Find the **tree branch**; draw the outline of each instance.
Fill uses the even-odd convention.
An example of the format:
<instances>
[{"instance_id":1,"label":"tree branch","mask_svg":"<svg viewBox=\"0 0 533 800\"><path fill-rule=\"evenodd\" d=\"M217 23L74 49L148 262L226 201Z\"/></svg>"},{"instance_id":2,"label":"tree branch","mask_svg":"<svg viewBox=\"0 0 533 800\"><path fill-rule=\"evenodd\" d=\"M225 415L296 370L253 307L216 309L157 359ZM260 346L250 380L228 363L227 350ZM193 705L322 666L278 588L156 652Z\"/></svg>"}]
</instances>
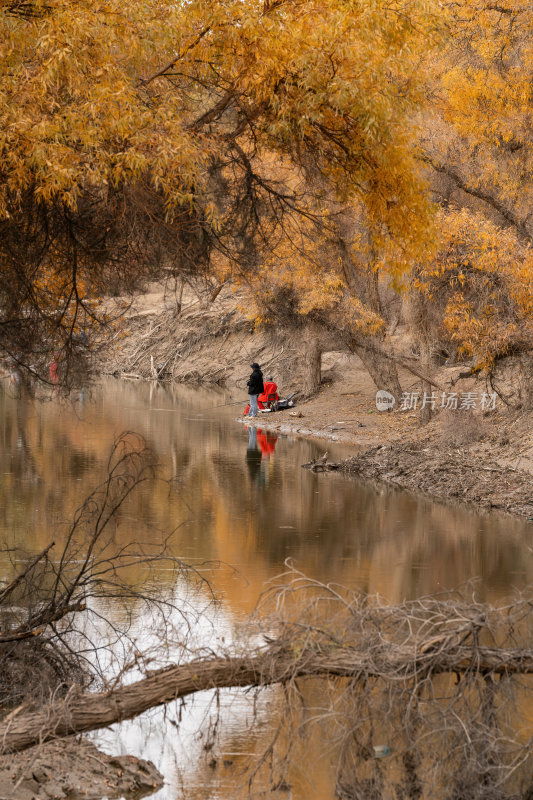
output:
<instances>
[{"instance_id":1,"label":"tree branch","mask_svg":"<svg viewBox=\"0 0 533 800\"><path fill-rule=\"evenodd\" d=\"M451 179L460 190L468 194L481 200L498 212L509 224L515 228L521 237L533 242L533 236L526 226L512 211L486 190L474 187L467 183L452 167L439 163L429 156L422 156L422 160L431 166L435 171L445 175Z\"/></svg>"},{"instance_id":2,"label":"tree branch","mask_svg":"<svg viewBox=\"0 0 533 800\"><path fill-rule=\"evenodd\" d=\"M137 716L145 711L197 692L218 688L262 686L285 682L300 677L325 676L350 678L363 682L371 677L383 677L383 673L400 675L403 681L418 679L427 671L432 674L473 672L484 675L533 674L533 649L503 649L456 643L458 638L449 633L437 642L433 639L409 647L387 646L381 650L379 671L372 653L346 647L324 652L312 647L304 648L297 657L292 650L274 645L266 651L243 657L213 657L159 670L136 682L105 693L72 693L65 698L30 712L13 713L0 726L0 752L11 752L23 750L39 742L98 729ZM441 646L437 658L434 651Z\"/></svg>"},{"instance_id":3,"label":"tree branch","mask_svg":"<svg viewBox=\"0 0 533 800\"><path fill-rule=\"evenodd\" d=\"M52 541L48 546L43 549L38 555L33 558L23 572L19 573L13 581L0 592L0 603L2 603L14 590L18 585L22 583L34 567L45 557L49 550L56 544Z\"/></svg>"},{"instance_id":4,"label":"tree branch","mask_svg":"<svg viewBox=\"0 0 533 800\"><path fill-rule=\"evenodd\" d=\"M146 86L155 79L162 76L167 72L187 54L192 49L197 46L204 36L211 30L211 26L207 26L200 32L194 41L190 43L174 58L158 71L146 78L141 78L139 82L142 86Z\"/></svg>"}]
</instances>

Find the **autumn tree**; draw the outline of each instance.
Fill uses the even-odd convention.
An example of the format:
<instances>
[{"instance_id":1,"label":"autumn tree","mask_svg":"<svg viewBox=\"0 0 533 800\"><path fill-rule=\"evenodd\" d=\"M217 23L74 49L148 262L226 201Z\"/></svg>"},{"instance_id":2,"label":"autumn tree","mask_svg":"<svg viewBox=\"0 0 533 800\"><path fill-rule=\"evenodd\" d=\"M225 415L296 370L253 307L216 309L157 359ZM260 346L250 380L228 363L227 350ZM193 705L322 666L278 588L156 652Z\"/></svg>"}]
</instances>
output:
<instances>
[{"instance_id":1,"label":"autumn tree","mask_svg":"<svg viewBox=\"0 0 533 800\"><path fill-rule=\"evenodd\" d=\"M238 25L238 41L231 48L241 60L235 74L243 75L221 99L227 116L232 109L243 132L230 148L231 173L224 187L244 186L246 191L238 194L238 217L247 214L246 236L232 237L231 243L245 242L246 248L231 261L255 298L258 320L295 327L303 343L303 355L306 366L305 391L314 391L319 381L320 350L350 347L360 352L378 385L400 393L396 372L374 347L369 354L356 337L364 338L362 319L371 318L374 334L384 326L379 321L379 298L371 291L381 268L393 280L405 273L429 226L430 208L411 143L412 114L422 97L419 58L425 35L432 32L435 20L426 9L411 7L398 25L399 7L373 8L360 4L314 3L296 6L284 2L261 17L261 43L249 41L251 25ZM338 231L339 219L347 207L364 233L343 242ZM210 40L206 36L199 47L209 50ZM357 272L361 293L356 291L354 276ZM227 70L226 63L217 64L217 72ZM210 51L200 63L213 59ZM234 220L234 212L224 218Z\"/></svg>"},{"instance_id":2,"label":"autumn tree","mask_svg":"<svg viewBox=\"0 0 533 800\"><path fill-rule=\"evenodd\" d=\"M442 179L437 186L441 197L458 205L469 203L473 208L504 227L511 226L524 241L531 242L533 231L531 221L533 144L530 121L532 102L533 51L532 47L533 13L530 3L520 0L498 3L487 0L462 0L458 3L445 4L442 11L447 33L438 59L434 53L431 64L433 73L431 112L426 121L423 143L426 161Z\"/></svg>"},{"instance_id":3,"label":"autumn tree","mask_svg":"<svg viewBox=\"0 0 533 800\"><path fill-rule=\"evenodd\" d=\"M399 389L394 373L383 368L394 354L389 344L386 358L379 354L387 320L379 295L387 281L409 299L411 331L419 351L421 372L430 373L435 352L457 352L459 356L473 359L474 370L486 370L492 380L505 356L531 351L532 268L528 248L531 242L531 166L532 144L530 133L532 51L531 47L532 13L528 3L495 4L479 0L443 5L439 17L438 46L422 56L427 104L419 106L418 127L411 116L405 119L413 135L413 151L427 167L433 197L445 207L434 226L421 214L427 225L424 248L405 250L401 236L382 237L379 221L369 216L366 198L361 207L352 199L329 217L331 247L326 268L315 269L320 248L298 247L309 259L309 281L315 283L311 305L305 274L298 274L295 253L289 258L294 267L278 269L270 294L278 294L278 316L296 311L299 319L311 322L304 352L313 351L311 370L315 375L319 346L332 347L329 333L337 327L335 349L342 349L350 314L337 302L341 292L359 302L356 325L352 327L351 346L362 358L379 388ZM360 337L365 312L376 315L371 336ZM268 284L262 274L258 295L268 309ZM525 359L524 383L531 385L531 363ZM323 190L322 209L331 197ZM332 307L332 291L337 293L336 308ZM405 220L412 218L404 204ZM279 293L281 279L286 297ZM418 134L421 149L414 146ZM381 209L380 221L387 218Z\"/></svg>"},{"instance_id":4,"label":"autumn tree","mask_svg":"<svg viewBox=\"0 0 533 800\"><path fill-rule=\"evenodd\" d=\"M471 359L474 371L483 370L493 381L507 356L521 354L517 372L524 372L521 402L529 403L532 364L529 356L532 345L531 320L533 293L530 249L533 231L531 220L533 144L529 122L532 106L531 79L533 72L533 51L531 45L533 15L530 4L519 2L492 3L487 0L463 0L443 5L442 48L431 55L428 88L430 99L424 113L420 156L428 166L433 194L442 207L434 233L437 249L420 260L423 266L414 268L414 292L410 295L418 310L420 345L426 351L444 346L450 353Z\"/></svg>"},{"instance_id":5,"label":"autumn tree","mask_svg":"<svg viewBox=\"0 0 533 800\"><path fill-rule=\"evenodd\" d=\"M130 284L166 262L179 263L182 270L201 260L205 249L199 232L201 224L191 198L200 185L206 154L177 114L174 104L157 107L142 90L142 77L151 71L162 30L173 29L173 6L166 10L157 3L140 3L126 10L116 2L37 2L25 4L3 3L0 7L0 62L3 68L0 95L0 253L1 273L0 348L16 363L47 379L47 364L56 353L62 380L68 382L74 366L87 368L87 358L111 321L100 309L100 298L112 288Z\"/></svg>"},{"instance_id":6,"label":"autumn tree","mask_svg":"<svg viewBox=\"0 0 533 800\"><path fill-rule=\"evenodd\" d=\"M273 325L290 338L299 340L301 352L302 394L313 395L321 383L321 354L329 350L344 351L358 354L377 387L392 390L399 398L401 391L396 371L396 358L383 347L386 331L385 317L376 285L378 274L366 252L357 254L355 238L348 241L344 225L341 232L340 213L319 223L307 221L307 225L301 224L276 246L253 275L248 275L246 284L253 301L248 313L260 324Z\"/></svg>"},{"instance_id":7,"label":"autumn tree","mask_svg":"<svg viewBox=\"0 0 533 800\"><path fill-rule=\"evenodd\" d=\"M533 263L531 251L511 228L504 230L472 211L447 209L439 213L437 223L440 232L438 252L414 271L411 298L417 302L424 318L423 334L433 347L443 347L471 361L473 372L485 373L491 382L496 379L499 364L509 356L527 355L533 348ZM529 406L531 402L531 380L526 380L518 392L517 402ZM516 380L520 380L521 365L518 365Z\"/></svg>"},{"instance_id":8,"label":"autumn tree","mask_svg":"<svg viewBox=\"0 0 533 800\"><path fill-rule=\"evenodd\" d=\"M400 272L420 243L428 224L428 203L411 144L410 119L422 96L419 60L435 22L431 7L421 3L368 4L327 0L303 2L198 2L165 5L145 0L125 9L115 2L35 3L1 5L3 83L0 96L2 190L0 204L4 246L1 255L5 267L3 349L19 361L33 360L41 368L54 350L74 351L73 336L92 338L104 319L94 306L113 274L139 277L159 259L176 271L203 262L216 250L241 274L263 263L264 249L290 234L292 219L318 215L324 192L363 211L377 251L384 251L390 239L402 247L402 256L393 267ZM272 172L271 157L290 170L291 179L280 181ZM31 332L39 329L39 353L30 350ZM161 230L166 234L154 247L153 234Z\"/></svg>"}]
</instances>

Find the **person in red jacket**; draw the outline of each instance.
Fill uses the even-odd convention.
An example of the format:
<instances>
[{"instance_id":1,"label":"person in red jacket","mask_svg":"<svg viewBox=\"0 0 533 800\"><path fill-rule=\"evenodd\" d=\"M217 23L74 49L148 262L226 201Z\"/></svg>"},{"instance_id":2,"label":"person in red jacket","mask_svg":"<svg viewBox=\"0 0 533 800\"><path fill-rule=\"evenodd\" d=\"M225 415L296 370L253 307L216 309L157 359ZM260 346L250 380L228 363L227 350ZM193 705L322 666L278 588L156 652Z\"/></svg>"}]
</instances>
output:
<instances>
[{"instance_id":1,"label":"person in red jacket","mask_svg":"<svg viewBox=\"0 0 533 800\"><path fill-rule=\"evenodd\" d=\"M59 381L58 371L59 367L59 357L60 357L59 353L55 353L53 359L49 366L50 380L52 384L57 385Z\"/></svg>"},{"instance_id":2,"label":"person in red jacket","mask_svg":"<svg viewBox=\"0 0 533 800\"><path fill-rule=\"evenodd\" d=\"M272 376L267 376L266 380L264 383L264 392L259 396L258 400L258 404L261 403L264 405L258 407L270 407L270 404L274 402L279 400L279 395L277 391L277 385L273 380Z\"/></svg>"}]
</instances>

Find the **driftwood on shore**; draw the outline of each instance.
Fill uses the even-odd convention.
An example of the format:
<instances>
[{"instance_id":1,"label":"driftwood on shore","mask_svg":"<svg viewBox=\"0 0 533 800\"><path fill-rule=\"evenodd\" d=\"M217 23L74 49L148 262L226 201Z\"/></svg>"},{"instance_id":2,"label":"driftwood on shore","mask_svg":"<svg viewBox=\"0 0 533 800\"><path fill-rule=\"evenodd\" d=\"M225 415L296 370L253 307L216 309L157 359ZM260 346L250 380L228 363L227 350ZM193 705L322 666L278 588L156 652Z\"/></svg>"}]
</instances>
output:
<instances>
[{"instance_id":1,"label":"driftwood on shore","mask_svg":"<svg viewBox=\"0 0 533 800\"><path fill-rule=\"evenodd\" d=\"M340 469L341 464L337 462L327 462L327 452L320 457L302 465L303 468L316 472L332 471Z\"/></svg>"}]
</instances>

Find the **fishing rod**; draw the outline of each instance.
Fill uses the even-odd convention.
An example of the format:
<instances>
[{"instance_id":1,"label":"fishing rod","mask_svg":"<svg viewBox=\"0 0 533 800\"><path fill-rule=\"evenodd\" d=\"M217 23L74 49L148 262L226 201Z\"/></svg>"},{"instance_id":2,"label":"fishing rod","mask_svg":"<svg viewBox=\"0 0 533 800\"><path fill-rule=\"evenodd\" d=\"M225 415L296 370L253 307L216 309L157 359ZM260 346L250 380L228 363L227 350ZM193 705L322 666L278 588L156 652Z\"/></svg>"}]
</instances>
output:
<instances>
[{"instance_id":1,"label":"fishing rod","mask_svg":"<svg viewBox=\"0 0 533 800\"><path fill-rule=\"evenodd\" d=\"M248 398L245 400L234 401L227 403L221 404L213 406L212 408L216 408L237 405L246 404L249 402ZM277 402L286 402L291 400L298 392L293 392L282 400Z\"/></svg>"},{"instance_id":2,"label":"fishing rod","mask_svg":"<svg viewBox=\"0 0 533 800\"><path fill-rule=\"evenodd\" d=\"M229 406L245 404L249 402L248 398L245 400L240 400L222 404L216 405L212 408L216 408Z\"/></svg>"}]
</instances>

